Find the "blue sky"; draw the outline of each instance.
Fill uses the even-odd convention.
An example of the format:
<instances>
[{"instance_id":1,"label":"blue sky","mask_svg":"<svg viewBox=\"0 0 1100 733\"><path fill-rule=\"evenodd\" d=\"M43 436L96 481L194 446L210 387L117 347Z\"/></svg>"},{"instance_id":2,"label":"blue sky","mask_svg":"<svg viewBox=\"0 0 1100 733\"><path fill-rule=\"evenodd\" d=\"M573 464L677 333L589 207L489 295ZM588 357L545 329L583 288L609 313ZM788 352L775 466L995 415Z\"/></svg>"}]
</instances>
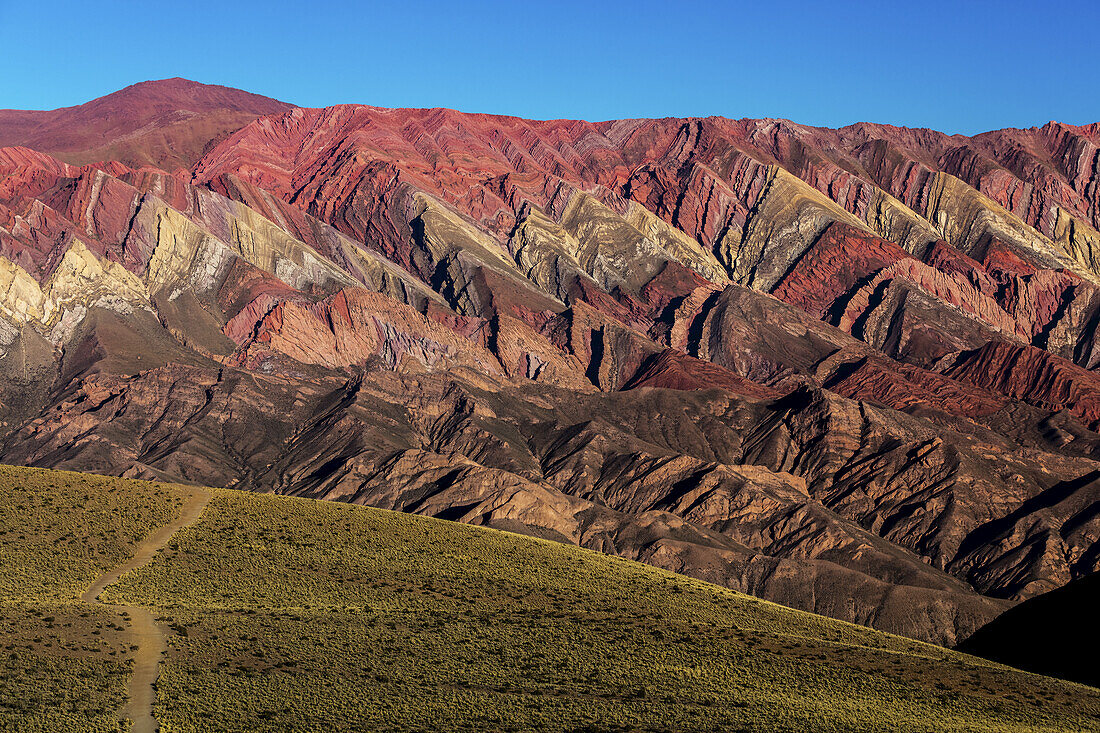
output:
<instances>
[{"instance_id":1,"label":"blue sky","mask_svg":"<svg viewBox=\"0 0 1100 733\"><path fill-rule=\"evenodd\" d=\"M907 2L649 2L503 2L403 0L391 3L238 1L52 3L0 0L0 108L46 109L81 103L138 81L176 76L238 87L304 106L356 102L384 106L441 107L533 117L599 119L674 116L783 117L809 124L837 126L863 120L970 133L1007 126L1026 127L1054 119L1077 124L1100 121L1100 56L1095 50L1100 21L1100 3L1069 0L1060 3L911 1Z\"/></svg>"}]
</instances>

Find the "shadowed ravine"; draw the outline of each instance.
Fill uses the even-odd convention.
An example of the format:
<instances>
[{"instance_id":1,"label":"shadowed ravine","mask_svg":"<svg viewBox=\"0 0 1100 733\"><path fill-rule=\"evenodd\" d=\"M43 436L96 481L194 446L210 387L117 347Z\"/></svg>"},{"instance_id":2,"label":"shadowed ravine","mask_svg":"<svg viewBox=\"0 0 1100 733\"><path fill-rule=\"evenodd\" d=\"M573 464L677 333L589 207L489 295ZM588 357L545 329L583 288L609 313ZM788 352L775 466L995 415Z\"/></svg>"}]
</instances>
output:
<instances>
[{"instance_id":1,"label":"shadowed ravine","mask_svg":"<svg viewBox=\"0 0 1100 733\"><path fill-rule=\"evenodd\" d=\"M155 695L153 686L157 678L159 664L165 649L165 634L156 624L152 612L144 607L101 603L98 598L104 589L115 582L124 574L148 563L159 550L163 548L176 533L199 519L211 497L211 492L197 487L186 501L178 518L173 522L157 530L139 544L133 557L125 563L101 575L81 596L82 601L126 612L130 615L132 636L138 648L134 656L134 672L127 689L128 702L120 712L120 718L133 720L132 733L154 733L160 728L153 714Z\"/></svg>"}]
</instances>

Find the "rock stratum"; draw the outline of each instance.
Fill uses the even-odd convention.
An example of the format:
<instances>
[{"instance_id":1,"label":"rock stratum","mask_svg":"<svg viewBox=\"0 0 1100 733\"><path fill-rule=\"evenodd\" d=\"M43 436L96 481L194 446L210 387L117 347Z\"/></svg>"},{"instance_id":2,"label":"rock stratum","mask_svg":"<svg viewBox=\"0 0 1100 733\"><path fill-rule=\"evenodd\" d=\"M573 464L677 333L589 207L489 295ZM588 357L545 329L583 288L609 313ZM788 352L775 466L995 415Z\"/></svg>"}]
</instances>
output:
<instances>
[{"instance_id":1,"label":"rock stratum","mask_svg":"<svg viewBox=\"0 0 1100 733\"><path fill-rule=\"evenodd\" d=\"M129 157L78 166L50 154L1 113L0 140L24 140L0 151L0 461L205 484L361 503L546 537L636 559L798 608L942 644L956 644L1018 602L1084 577L1100 567L1100 355L1095 338L1100 304L1100 128L1056 124L966 137L865 123L833 131L774 120L533 121L450 111L341 107L238 110L255 118L232 133L160 111ZM185 169L169 157L152 166L165 125L204 153ZM138 85L146 96L170 98L174 81ZM212 87L209 108L244 94ZM74 140L91 132L75 117L64 129ZM90 104L130 108L111 96Z\"/></svg>"}]
</instances>

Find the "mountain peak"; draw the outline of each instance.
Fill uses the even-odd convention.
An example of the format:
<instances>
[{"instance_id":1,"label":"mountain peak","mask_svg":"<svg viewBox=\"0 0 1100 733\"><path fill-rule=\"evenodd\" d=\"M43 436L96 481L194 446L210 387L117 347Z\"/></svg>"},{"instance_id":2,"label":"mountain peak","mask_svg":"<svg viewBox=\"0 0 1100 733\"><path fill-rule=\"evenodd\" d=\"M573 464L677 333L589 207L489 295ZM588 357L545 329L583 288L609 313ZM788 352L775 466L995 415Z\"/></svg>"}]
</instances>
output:
<instances>
[{"instance_id":1,"label":"mountain peak","mask_svg":"<svg viewBox=\"0 0 1100 733\"><path fill-rule=\"evenodd\" d=\"M67 109L79 109L83 107L100 107L106 104L112 105L123 100L129 104L138 101L151 105L166 105L185 106L193 111L216 110L230 110L252 112L260 115L288 109L293 105L236 88L199 82L179 77L142 81L79 106Z\"/></svg>"},{"instance_id":2,"label":"mountain peak","mask_svg":"<svg viewBox=\"0 0 1100 733\"><path fill-rule=\"evenodd\" d=\"M23 146L51 154L69 163L80 164L110 160L117 160L130 165L152 165L165 168L188 167L198 159L211 142L219 140L260 116L281 113L293 106L284 102L230 87L206 84L178 77L168 79L143 81L77 106L45 111L0 110L0 146Z\"/></svg>"}]
</instances>

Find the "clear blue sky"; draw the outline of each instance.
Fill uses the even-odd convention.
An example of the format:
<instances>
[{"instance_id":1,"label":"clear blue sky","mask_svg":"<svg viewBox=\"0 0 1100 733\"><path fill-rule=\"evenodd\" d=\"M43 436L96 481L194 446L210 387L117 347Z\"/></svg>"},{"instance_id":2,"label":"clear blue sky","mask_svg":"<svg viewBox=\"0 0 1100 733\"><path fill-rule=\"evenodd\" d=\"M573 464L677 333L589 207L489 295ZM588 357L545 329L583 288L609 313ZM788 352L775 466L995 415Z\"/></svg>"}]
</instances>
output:
<instances>
[{"instance_id":1,"label":"clear blue sky","mask_svg":"<svg viewBox=\"0 0 1100 733\"><path fill-rule=\"evenodd\" d=\"M835 126L865 120L969 133L1006 126L1026 127L1055 119L1072 123L1100 121L1100 2L1069 0L1055 3L916 0L905 2L819 2L768 0L761 2L522 2L396 0L387 3L240 1L54 3L0 0L0 108L46 109L81 103L138 81L176 76L247 89L307 107L352 102L383 106L444 107L538 118L608 118L677 116L782 117L805 123Z\"/></svg>"}]
</instances>

